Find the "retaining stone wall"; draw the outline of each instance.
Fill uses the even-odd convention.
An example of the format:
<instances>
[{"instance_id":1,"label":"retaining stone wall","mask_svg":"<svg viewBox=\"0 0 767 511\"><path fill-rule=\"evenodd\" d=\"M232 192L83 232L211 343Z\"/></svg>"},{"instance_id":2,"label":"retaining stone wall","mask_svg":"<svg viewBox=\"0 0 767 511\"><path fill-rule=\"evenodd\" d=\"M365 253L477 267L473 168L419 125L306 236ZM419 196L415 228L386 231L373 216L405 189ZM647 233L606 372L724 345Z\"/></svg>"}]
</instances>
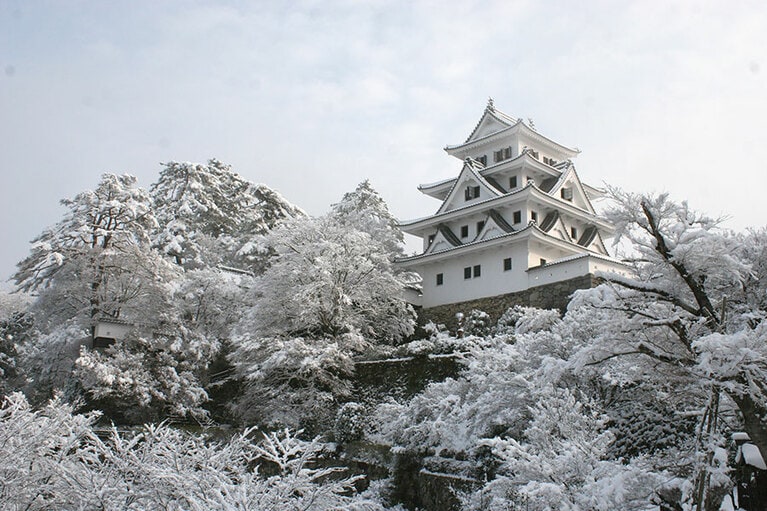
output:
<instances>
[{"instance_id":1,"label":"retaining stone wall","mask_svg":"<svg viewBox=\"0 0 767 511\"><path fill-rule=\"evenodd\" d=\"M481 310L489 314L493 322L497 321L506 310L515 305L531 306L544 309L558 309L564 313L572 295L575 290L593 288L600 282L594 275L589 274L564 281L531 288L523 291L451 304L422 309L419 312L419 324L423 325L431 321L437 324L443 324L453 332L457 327L455 314L459 312L467 314L473 309Z\"/></svg>"}]
</instances>

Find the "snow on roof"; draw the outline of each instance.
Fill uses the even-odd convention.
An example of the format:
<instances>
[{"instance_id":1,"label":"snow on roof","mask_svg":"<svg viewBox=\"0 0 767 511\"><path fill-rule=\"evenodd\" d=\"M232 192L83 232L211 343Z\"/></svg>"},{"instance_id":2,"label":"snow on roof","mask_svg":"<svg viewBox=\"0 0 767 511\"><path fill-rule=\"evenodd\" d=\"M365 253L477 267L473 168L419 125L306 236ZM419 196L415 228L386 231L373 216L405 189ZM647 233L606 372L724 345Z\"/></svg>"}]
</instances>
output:
<instances>
[{"instance_id":1,"label":"snow on roof","mask_svg":"<svg viewBox=\"0 0 767 511\"><path fill-rule=\"evenodd\" d=\"M743 441L743 442L751 440L749 435L745 432L736 432L732 434L732 440L736 442L740 442Z\"/></svg>"},{"instance_id":2,"label":"snow on roof","mask_svg":"<svg viewBox=\"0 0 767 511\"><path fill-rule=\"evenodd\" d=\"M742 455L737 457L742 459L746 465L752 466L761 470L767 470L767 465L764 460L759 449L756 445L749 443L744 443L740 448L740 454Z\"/></svg>"}]
</instances>

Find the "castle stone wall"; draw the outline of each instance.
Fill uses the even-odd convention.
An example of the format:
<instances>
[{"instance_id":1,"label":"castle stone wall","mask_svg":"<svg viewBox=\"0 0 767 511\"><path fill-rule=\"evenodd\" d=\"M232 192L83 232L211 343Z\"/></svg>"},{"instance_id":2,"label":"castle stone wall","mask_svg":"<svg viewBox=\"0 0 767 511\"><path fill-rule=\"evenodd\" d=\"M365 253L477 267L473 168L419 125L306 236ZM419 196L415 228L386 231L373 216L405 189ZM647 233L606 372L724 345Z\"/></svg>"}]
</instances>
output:
<instances>
[{"instance_id":1,"label":"castle stone wall","mask_svg":"<svg viewBox=\"0 0 767 511\"><path fill-rule=\"evenodd\" d=\"M493 322L497 321L506 310L515 305L530 306L545 309L558 309L564 313L572 295L577 290L595 287L599 282L595 275L589 274L571 279L550 284L539 286L522 291L456 303L421 309L419 313L419 324L425 324L431 321L437 324L443 324L453 332L457 327L455 315L459 312L467 314L473 309L481 310L489 314Z\"/></svg>"}]
</instances>

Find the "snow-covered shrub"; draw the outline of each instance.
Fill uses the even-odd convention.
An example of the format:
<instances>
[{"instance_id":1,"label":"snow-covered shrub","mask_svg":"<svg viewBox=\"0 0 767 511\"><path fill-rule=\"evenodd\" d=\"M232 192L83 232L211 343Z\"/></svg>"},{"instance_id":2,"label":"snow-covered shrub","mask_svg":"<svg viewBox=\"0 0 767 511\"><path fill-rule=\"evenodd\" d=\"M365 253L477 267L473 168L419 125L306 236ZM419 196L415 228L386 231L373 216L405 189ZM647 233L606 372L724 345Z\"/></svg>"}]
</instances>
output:
<instances>
[{"instance_id":1,"label":"snow-covered shrub","mask_svg":"<svg viewBox=\"0 0 767 511\"><path fill-rule=\"evenodd\" d=\"M481 337L490 335L492 328L490 316L486 312L476 309L472 309L466 317L464 325L464 330L466 335L471 335Z\"/></svg>"},{"instance_id":2,"label":"snow-covered shrub","mask_svg":"<svg viewBox=\"0 0 767 511\"><path fill-rule=\"evenodd\" d=\"M146 427L135 434L123 435L113 429L105 440L95 433L93 423L97 415L75 415L71 407L55 400L39 411L34 411L19 393L10 397L0 409L0 499L3 509L39 511L51 509L123 509L128 510L165 509L169 511L194 510L267 510L297 509L358 511L383 509L373 500L355 495L354 484L359 477L345 477L337 467L320 468L314 464L323 447L320 443L301 441L287 431L262 436L260 443L253 440L254 430L247 430L224 443L209 442L200 437L163 425ZM267 464L270 470L258 470Z\"/></svg>"},{"instance_id":3,"label":"snow-covered shrub","mask_svg":"<svg viewBox=\"0 0 767 511\"><path fill-rule=\"evenodd\" d=\"M199 337L162 336L146 337L132 335L102 351L83 348L75 363L74 376L81 386L92 406L98 406L112 419L124 423L141 423L176 416L204 419L208 414L201 406L209 399L200 379L200 374L217 354L219 347L218 342Z\"/></svg>"},{"instance_id":4,"label":"snow-covered shrub","mask_svg":"<svg viewBox=\"0 0 767 511\"><path fill-rule=\"evenodd\" d=\"M505 311L496 324L496 333L500 335L502 334L509 335L516 333L522 333L537 332L551 328L560 318L560 314L557 310L549 309L541 309L519 305L515 305Z\"/></svg>"},{"instance_id":5,"label":"snow-covered shrub","mask_svg":"<svg viewBox=\"0 0 767 511\"><path fill-rule=\"evenodd\" d=\"M244 336L234 339L234 348L229 358L235 368L237 376L246 384L246 392L235 405L235 413L248 423L255 423L273 426L286 426L313 430L319 425L331 427L338 404L351 396L351 376L354 370L352 355L364 347L364 342L359 335L348 334L333 338L255 338Z\"/></svg>"},{"instance_id":6,"label":"snow-covered shrub","mask_svg":"<svg viewBox=\"0 0 767 511\"><path fill-rule=\"evenodd\" d=\"M360 440L364 437L364 433L369 419L368 413L364 405L354 402L348 402L341 406L336 415L334 427L334 441L344 443Z\"/></svg>"},{"instance_id":7,"label":"snow-covered shrub","mask_svg":"<svg viewBox=\"0 0 767 511\"><path fill-rule=\"evenodd\" d=\"M463 359L466 369L457 377L429 385L420 393L406 403L390 403L379 406L375 422L377 430L370 433L374 441L391 444L395 450L420 452L467 451L473 449L479 439L489 434L497 428L506 429L518 423L526 414L526 382L519 373L525 363L516 347L499 338L491 338L483 342L471 344Z\"/></svg>"},{"instance_id":8,"label":"snow-covered shrub","mask_svg":"<svg viewBox=\"0 0 767 511\"><path fill-rule=\"evenodd\" d=\"M480 442L491 450L501 463L498 477L473 494L464 497L465 510L506 510L510 504L537 511L550 511L564 509L579 511L643 510L647 509L650 498L661 477L640 464L624 464L605 460L606 451L613 439L612 435L605 427L606 419L593 400L578 399L571 391L545 386L534 391L534 404L530 408L532 418L521 440L495 437Z\"/></svg>"}]
</instances>

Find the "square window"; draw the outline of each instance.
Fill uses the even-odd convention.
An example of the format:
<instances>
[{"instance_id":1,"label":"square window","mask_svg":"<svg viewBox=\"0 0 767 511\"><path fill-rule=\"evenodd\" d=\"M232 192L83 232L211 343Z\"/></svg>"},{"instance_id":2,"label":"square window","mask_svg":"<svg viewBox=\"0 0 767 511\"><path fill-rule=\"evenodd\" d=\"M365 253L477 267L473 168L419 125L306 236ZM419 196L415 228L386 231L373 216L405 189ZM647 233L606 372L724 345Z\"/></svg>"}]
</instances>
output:
<instances>
[{"instance_id":1,"label":"square window","mask_svg":"<svg viewBox=\"0 0 767 511\"><path fill-rule=\"evenodd\" d=\"M473 277L476 278L481 276L481 265L477 265L473 266Z\"/></svg>"},{"instance_id":2,"label":"square window","mask_svg":"<svg viewBox=\"0 0 767 511\"><path fill-rule=\"evenodd\" d=\"M443 285L444 277L443 278L443 273L440 273L436 274L436 285L439 286Z\"/></svg>"},{"instance_id":3,"label":"square window","mask_svg":"<svg viewBox=\"0 0 767 511\"><path fill-rule=\"evenodd\" d=\"M537 212L533 211L531 211L531 220L537 222L538 218Z\"/></svg>"},{"instance_id":4,"label":"square window","mask_svg":"<svg viewBox=\"0 0 767 511\"><path fill-rule=\"evenodd\" d=\"M471 267L465 267L464 270L464 279L471 279L472 269Z\"/></svg>"},{"instance_id":5,"label":"square window","mask_svg":"<svg viewBox=\"0 0 767 511\"><path fill-rule=\"evenodd\" d=\"M573 192L572 188L562 188L561 191L561 198L565 200L572 201L573 199Z\"/></svg>"},{"instance_id":6,"label":"square window","mask_svg":"<svg viewBox=\"0 0 767 511\"><path fill-rule=\"evenodd\" d=\"M512 259L510 258L505 258L503 261L503 267L504 271L510 271L512 268Z\"/></svg>"},{"instance_id":7,"label":"square window","mask_svg":"<svg viewBox=\"0 0 767 511\"><path fill-rule=\"evenodd\" d=\"M509 178L509 185L511 189L516 188L518 185L517 176L513 176Z\"/></svg>"},{"instance_id":8,"label":"square window","mask_svg":"<svg viewBox=\"0 0 767 511\"><path fill-rule=\"evenodd\" d=\"M521 211L515 211L513 214L513 224L514 222L516 224L521 223Z\"/></svg>"},{"instance_id":9,"label":"square window","mask_svg":"<svg viewBox=\"0 0 767 511\"><path fill-rule=\"evenodd\" d=\"M478 186L468 186L465 190L465 200L470 200L476 198L478 198L480 194L480 187Z\"/></svg>"},{"instance_id":10,"label":"square window","mask_svg":"<svg viewBox=\"0 0 767 511\"><path fill-rule=\"evenodd\" d=\"M505 160L511 158L511 147L507 147L497 151L494 151L494 161L496 162L500 162Z\"/></svg>"},{"instance_id":11,"label":"square window","mask_svg":"<svg viewBox=\"0 0 767 511\"><path fill-rule=\"evenodd\" d=\"M477 234L479 234L482 230L484 228L485 222L486 221L481 221L477 222Z\"/></svg>"},{"instance_id":12,"label":"square window","mask_svg":"<svg viewBox=\"0 0 767 511\"><path fill-rule=\"evenodd\" d=\"M463 225L465 226L461 226L461 238L467 238L469 235L468 225Z\"/></svg>"}]
</instances>

